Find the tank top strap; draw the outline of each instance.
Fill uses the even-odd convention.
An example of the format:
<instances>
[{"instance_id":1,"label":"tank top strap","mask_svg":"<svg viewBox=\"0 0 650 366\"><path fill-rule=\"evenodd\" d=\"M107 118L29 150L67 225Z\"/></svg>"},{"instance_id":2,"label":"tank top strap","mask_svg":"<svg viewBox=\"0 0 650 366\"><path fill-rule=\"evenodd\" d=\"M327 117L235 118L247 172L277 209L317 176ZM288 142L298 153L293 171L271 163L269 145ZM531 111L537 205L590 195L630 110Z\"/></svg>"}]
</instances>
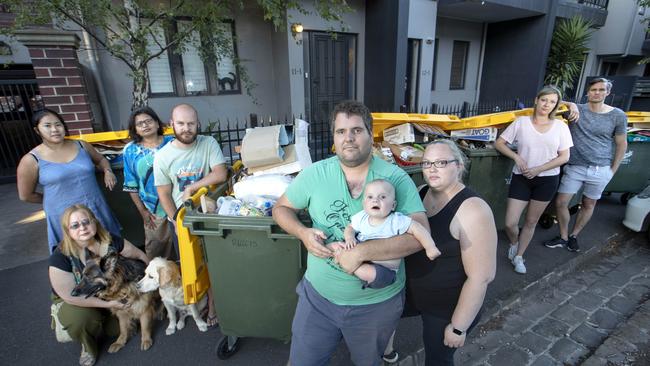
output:
<instances>
[{"instance_id":1,"label":"tank top strap","mask_svg":"<svg viewBox=\"0 0 650 366\"><path fill-rule=\"evenodd\" d=\"M425 184L419 187L418 188L418 192L421 200L425 200L424 199L428 191L428 185Z\"/></svg>"},{"instance_id":2,"label":"tank top strap","mask_svg":"<svg viewBox=\"0 0 650 366\"><path fill-rule=\"evenodd\" d=\"M462 203L466 200L473 197L479 197L474 191L467 187L465 187L452 198L443 209L441 213L445 212L445 215L451 215L449 216L454 217L459 208Z\"/></svg>"}]
</instances>

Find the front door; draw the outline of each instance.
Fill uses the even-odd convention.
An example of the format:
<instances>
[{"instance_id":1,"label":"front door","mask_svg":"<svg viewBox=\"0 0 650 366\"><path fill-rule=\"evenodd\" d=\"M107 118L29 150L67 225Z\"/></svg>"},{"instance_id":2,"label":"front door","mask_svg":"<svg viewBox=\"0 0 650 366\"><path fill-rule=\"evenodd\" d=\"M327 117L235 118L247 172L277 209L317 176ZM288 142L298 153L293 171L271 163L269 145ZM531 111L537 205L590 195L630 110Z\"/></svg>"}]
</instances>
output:
<instances>
[{"instance_id":1,"label":"front door","mask_svg":"<svg viewBox=\"0 0 650 366\"><path fill-rule=\"evenodd\" d=\"M417 107L418 103L419 74L420 70L420 50L421 40L417 39L408 39L407 67L405 81L405 88L403 108L407 111L413 113L418 113Z\"/></svg>"},{"instance_id":2,"label":"front door","mask_svg":"<svg viewBox=\"0 0 650 366\"><path fill-rule=\"evenodd\" d=\"M308 68L305 75L307 80L306 91L306 111L311 123L319 123L328 122L329 114L335 105L341 101L354 98L354 91L356 62L355 58L356 52L356 36L342 33L308 32L308 43L305 64Z\"/></svg>"}]
</instances>

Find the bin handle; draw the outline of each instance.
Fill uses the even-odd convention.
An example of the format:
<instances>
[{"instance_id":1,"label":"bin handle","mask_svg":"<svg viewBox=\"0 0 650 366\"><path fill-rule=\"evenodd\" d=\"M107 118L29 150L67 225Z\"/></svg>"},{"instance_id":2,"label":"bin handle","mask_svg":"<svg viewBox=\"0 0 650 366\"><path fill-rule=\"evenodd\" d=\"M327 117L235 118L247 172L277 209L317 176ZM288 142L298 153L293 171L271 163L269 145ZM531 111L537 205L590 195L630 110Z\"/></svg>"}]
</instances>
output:
<instances>
[{"instance_id":1,"label":"bin handle","mask_svg":"<svg viewBox=\"0 0 650 366\"><path fill-rule=\"evenodd\" d=\"M220 223L218 227L222 230L227 230L231 229L240 230L246 230L261 231L266 232L267 236L272 239L292 239L296 238L292 235L284 232L279 233L272 230L273 226L269 225L254 225L246 224L224 223Z\"/></svg>"},{"instance_id":2,"label":"bin handle","mask_svg":"<svg viewBox=\"0 0 650 366\"><path fill-rule=\"evenodd\" d=\"M270 225L255 225L245 224L223 223L219 223L218 229L205 229L197 222L192 222L192 233L195 235L214 235L225 236L224 230L232 230L232 229L248 231L261 231L266 232L269 238L274 239L293 239L295 237L287 233L281 233L273 232Z\"/></svg>"}]
</instances>

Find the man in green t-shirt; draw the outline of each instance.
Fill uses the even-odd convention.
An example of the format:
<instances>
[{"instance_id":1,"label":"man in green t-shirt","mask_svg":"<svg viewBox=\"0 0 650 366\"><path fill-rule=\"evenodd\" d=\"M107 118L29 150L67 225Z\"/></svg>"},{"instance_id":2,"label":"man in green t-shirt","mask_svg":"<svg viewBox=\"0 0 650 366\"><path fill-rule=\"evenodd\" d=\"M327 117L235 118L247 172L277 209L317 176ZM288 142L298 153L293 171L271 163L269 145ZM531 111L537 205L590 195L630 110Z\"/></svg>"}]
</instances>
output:
<instances>
[{"instance_id":1,"label":"man in green t-shirt","mask_svg":"<svg viewBox=\"0 0 650 366\"><path fill-rule=\"evenodd\" d=\"M344 229L350 222L350 217L362 210L363 192L366 183L378 179L388 180L395 188L397 205L396 210L411 217L428 229L428 223L414 183L402 169L372 156L372 118L368 108L359 102L347 101L335 106L331 120L336 156L316 163L302 171L275 205L272 215L277 223L289 233L299 238L309 252L307 270L297 289L299 299L293 322L290 361L292 365L325 365L343 337L355 365L379 365L386 345L400 318L404 299L404 267L402 263L393 284L379 289L363 288L361 280L351 274L361 263L347 264L344 271L337 263L335 254L324 245L331 242L344 241ZM408 233L386 239L366 241L355 248L356 257L365 260L385 260L403 257L421 249L419 242ZM306 227L297 219L296 210L307 209L313 223L313 228Z\"/></svg>"}]
</instances>

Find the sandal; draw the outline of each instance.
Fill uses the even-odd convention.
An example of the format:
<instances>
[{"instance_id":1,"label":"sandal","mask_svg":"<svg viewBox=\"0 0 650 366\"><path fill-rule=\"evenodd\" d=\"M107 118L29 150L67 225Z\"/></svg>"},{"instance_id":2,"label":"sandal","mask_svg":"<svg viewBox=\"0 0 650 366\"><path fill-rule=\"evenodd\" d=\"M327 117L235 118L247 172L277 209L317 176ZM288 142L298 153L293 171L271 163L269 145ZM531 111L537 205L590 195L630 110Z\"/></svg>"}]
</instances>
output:
<instances>
[{"instance_id":1,"label":"sandal","mask_svg":"<svg viewBox=\"0 0 650 366\"><path fill-rule=\"evenodd\" d=\"M218 326L219 322L218 321L217 315L210 316L208 315L206 322L208 325L208 327L214 327Z\"/></svg>"}]
</instances>

